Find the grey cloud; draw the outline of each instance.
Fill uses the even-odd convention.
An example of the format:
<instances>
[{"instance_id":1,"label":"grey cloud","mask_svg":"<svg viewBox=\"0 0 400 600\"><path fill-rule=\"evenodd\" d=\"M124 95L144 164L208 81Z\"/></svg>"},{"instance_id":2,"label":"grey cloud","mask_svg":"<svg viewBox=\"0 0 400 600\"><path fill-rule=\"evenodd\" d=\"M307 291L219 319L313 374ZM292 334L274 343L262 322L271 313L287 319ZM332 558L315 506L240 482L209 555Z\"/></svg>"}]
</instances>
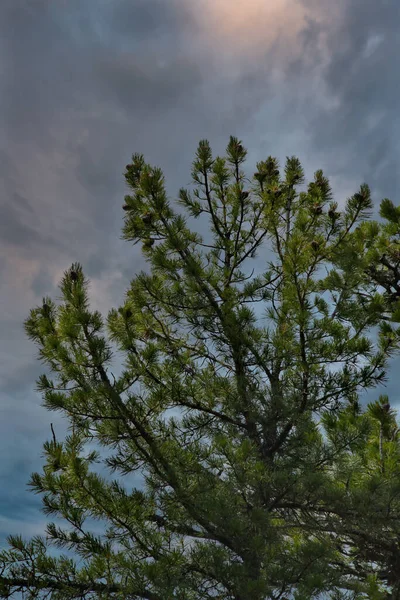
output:
<instances>
[{"instance_id":1,"label":"grey cloud","mask_svg":"<svg viewBox=\"0 0 400 600\"><path fill-rule=\"evenodd\" d=\"M67 70L62 50L68 42L68 36L57 20L52 19L50 3L38 2L34 8L31 2L12 3L5 1L0 8L2 59L6 74L3 78L2 110L6 132L14 137L18 133L24 140L34 138L36 133L41 133L40 138L34 140L39 144L42 137L46 137L48 121L63 103L63 91L67 84L72 64Z\"/></svg>"},{"instance_id":2,"label":"grey cloud","mask_svg":"<svg viewBox=\"0 0 400 600\"><path fill-rule=\"evenodd\" d=\"M162 3L158 1L109 3L101 1L95 16L89 4L75 0L58 6L47 2L39 2L33 11L31 2L20 2L17 10L14 3L5 2L0 7L3 73L2 84L5 91L0 102L2 125L10 144L4 143L3 154L13 166L13 173L7 175L0 166L0 177L8 176L8 193L2 198L5 226L1 241L19 240L26 245L48 240L48 246L63 246L64 253L70 254L79 239L87 241L81 246L82 260L94 253L90 248L101 240L99 251L109 255L122 226L121 203L125 192L122 170L133 151L151 149L157 136L161 138L159 157L175 144L177 155L187 131L176 132L172 144L162 130L179 120L179 112L192 101L202 76L194 62L178 49L185 17L177 2ZM30 227L17 215L11 198L16 189L22 187L32 211L32 222L39 208L34 206L35 198L45 194L31 183L36 165L20 161L18 144L30 145L32 154L41 153L40 166L44 182L48 174L58 178L59 184L51 211L58 215L56 240L50 234L47 214L37 228ZM64 216L72 205L89 217L66 232ZM55 164L58 155L68 157L69 163L64 167ZM163 68L156 62L165 59ZM177 161L173 156L171 165Z\"/></svg>"},{"instance_id":3,"label":"grey cloud","mask_svg":"<svg viewBox=\"0 0 400 600\"><path fill-rule=\"evenodd\" d=\"M337 174L359 173L361 180L366 180L377 193L396 196L400 188L396 165L398 150L398 130L397 117L400 80L397 74L397 66L400 40L398 34L400 8L396 0L377 3L372 0L362 1L341 2L341 17L334 27L330 28L328 18L322 23L310 20L307 29L303 32L304 54L290 66L288 73L300 86L302 80L310 71L310 62L314 70L319 70L321 85L325 87L328 96L337 100L337 105L317 110L311 103L312 113L305 105L301 105L301 110L308 115L314 152L322 151L328 154L332 170L336 169ZM323 55L315 51L316 44L322 40L326 36L329 61L326 66L322 66ZM323 7L329 15L331 5L325 2Z\"/></svg>"},{"instance_id":4,"label":"grey cloud","mask_svg":"<svg viewBox=\"0 0 400 600\"><path fill-rule=\"evenodd\" d=\"M37 297L50 294L55 292L55 287L52 279L50 274L46 268L42 267L37 275L34 279L30 287Z\"/></svg>"},{"instance_id":5,"label":"grey cloud","mask_svg":"<svg viewBox=\"0 0 400 600\"><path fill-rule=\"evenodd\" d=\"M0 228L0 241L8 245L10 251L12 252L14 247L22 247L27 252L38 252L40 248L45 249L50 247L53 251L57 248L62 249L66 242L53 235L51 231L43 231L41 227L39 218L28 199L15 192L10 191L9 195L0 202L1 211Z\"/></svg>"},{"instance_id":6,"label":"grey cloud","mask_svg":"<svg viewBox=\"0 0 400 600\"><path fill-rule=\"evenodd\" d=\"M7 456L7 460L8 464L12 463L13 469L9 469L5 472L0 472L0 484L2 490L8 490L7 495L0 495L0 514L4 516L8 513L10 517L22 519L27 512L29 513L33 510L37 511L40 506L40 500L33 494L25 495L20 493L21 489L15 490L16 486L26 488L29 477L32 472L40 469L42 459L38 456L33 458L32 453L26 452L26 446L19 451L20 456L13 460L12 456ZM41 453L42 440L38 439L36 441ZM9 450L14 452L18 449L10 446ZM9 510L12 505L12 512Z\"/></svg>"},{"instance_id":7,"label":"grey cloud","mask_svg":"<svg viewBox=\"0 0 400 600\"><path fill-rule=\"evenodd\" d=\"M111 56L106 53L93 65L93 71L97 76L101 94L117 101L120 106L129 113L138 112L138 116L148 116L157 111L162 111L166 113L180 102L183 96L189 99L196 94L198 85L202 82L202 73L192 58L178 55L167 61L165 65L161 65L162 55L158 59L153 55L136 57L134 51L116 56Z\"/></svg>"},{"instance_id":8,"label":"grey cloud","mask_svg":"<svg viewBox=\"0 0 400 600\"><path fill-rule=\"evenodd\" d=\"M185 12L182 8L182 4L173 0L167 3L162 0L148 0L134 3L128 1L124 1L111 4L109 10L109 23L110 29L120 37L118 38L125 42L131 40L133 35L140 41L145 41L150 38L154 41L165 36L169 38L175 38L184 27L188 25L188 21Z\"/></svg>"},{"instance_id":9,"label":"grey cloud","mask_svg":"<svg viewBox=\"0 0 400 600\"><path fill-rule=\"evenodd\" d=\"M175 2L168 4L150 0L145 3L120 2L116 4L100 3L94 16L90 3L73 1L60 5L47 2L36 3L34 11L30 2L19 2L18 9L7 2L0 7L3 58L5 70L2 114L6 116L6 131L15 138L16 133L20 138L51 143L51 129L49 123L56 123L64 110L70 111L108 101L118 101L129 111L158 109L162 102L173 102L180 94L187 78L187 90L192 88L194 69L185 66L185 57L178 58L177 49L180 27L180 13ZM157 58L166 57L169 64L163 73L155 63ZM131 30L122 43L119 31L127 27ZM159 36L159 28L170 32L166 39ZM178 68L187 70L178 75Z\"/></svg>"},{"instance_id":10,"label":"grey cloud","mask_svg":"<svg viewBox=\"0 0 400 600\"><path fill-rule=\"evenodd\" d=\"M1 379L1 393L15 398L18 395L30 392L35 386L35 382L41 374L48 370L43 367L38 360L34 360L34 362L24 365L21 361L20 368L13 372L7 373L2 372ZM33 358L37 358L35 353L33 351ZM5 401L3 399L3 406Z\"/></svg>"},{"instance_id":11,"label":"grey cloud","mask_svg":"<svg viewBox=\"0 0 400 600\"><path fill-rule=\"evenodd\" d=\"M13 245L18 245L23 244L26 246L31 247L33 243L37 243L41 241L41 238L37 231L30 226L22 222L21 217L21 212L20 208L27 209L26 205L28 201L21 202L21 197L14 193L9 200L8 204L2 207L2 217L0 221L0 236L1 240ZM28 212L32 213L32 209L28 206Z\"/></svg>"}]
</instances>

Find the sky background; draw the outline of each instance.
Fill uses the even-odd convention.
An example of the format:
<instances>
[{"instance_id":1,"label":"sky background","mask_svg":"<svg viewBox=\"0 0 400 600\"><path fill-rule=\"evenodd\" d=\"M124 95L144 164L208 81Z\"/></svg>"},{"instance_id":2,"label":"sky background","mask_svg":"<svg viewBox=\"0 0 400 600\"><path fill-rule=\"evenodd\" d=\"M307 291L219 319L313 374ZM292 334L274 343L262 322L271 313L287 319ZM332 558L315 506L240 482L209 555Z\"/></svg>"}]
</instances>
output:
<instances>
[{"instance_id":1,"label":"sky background","mask_svg":"<svg viewBox=\"0 0 400 600\"><path fill-rule=\"evenodd\" d=\"M51 437L50 421L60 438L65 428L58 415L45 411L35 390L35 380L43 370L33 343L26 338L22 322L45 295L58 296L57 286L63 273L75 260L81 262L91 283L92 306L106 315L110 308L121 304L130 279L146 265L139 247L119 240L123 221L124 167L134 152L144 153L147 161L164 169L169 196L176 199L179 188L190 184L190 166L200 139L209 139L215 154L223 153L231 134L240 138L248 150L249 167L273 154L283 163L287 154L299 156L309 180L320 167L330 179L336 199L341 205L365 180L371 187L376 208L383 196L399 203L399 99L400 3L396 0L181 0L0 0L0 519L0 548L9 533L19 533L26 537L43 532L47 518L40 512L41 500L26 488L31 473L42 469L42 443ZM395 360L387 390L393 405L397 404L400 360Z\"/></svg>"}]
</instances>

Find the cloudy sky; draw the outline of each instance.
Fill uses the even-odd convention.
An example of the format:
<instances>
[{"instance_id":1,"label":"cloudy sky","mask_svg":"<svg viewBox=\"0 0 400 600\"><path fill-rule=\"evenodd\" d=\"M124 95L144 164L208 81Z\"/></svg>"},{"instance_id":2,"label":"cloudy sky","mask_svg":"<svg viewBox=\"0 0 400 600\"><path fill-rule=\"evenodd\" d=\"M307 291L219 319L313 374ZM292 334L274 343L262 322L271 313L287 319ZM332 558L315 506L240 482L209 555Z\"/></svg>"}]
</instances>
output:
<instances>
[{"instance_id":1,"label":"cloudy sky","mask_svg":"<svg viewBox=\"0 0 400 600\"><path fill-rule=\"evenodd\" d=\"M163 168L171 197L190 182L190 165L199 140L207 137L216 153L223 152L230 135L237 135L249 150L249 164L273 154L283 161L286 155L298 155L309 179L319 167L329 176L339 204L365 181L371 186L376 205L385 196L397 202L399 190L399 100L400 3L396 0L162 0L0 0L0 301L0 547L9 533L33 534L43 532L45 517L40 513L41 499L26 490L30 472L41 469L42 443L51 436L50 421L63 431L61 420L41 407L41 399L34 391L36 378L42 371L34 346L26 337L21 323L46 294L57 298L59 278L74 260L82 263L91 283L92 304L103 312L120 303L130 279L145 266L139 247L120 241L125 165L133 152L144 152L146 160ZM393 405L396 401L394 376L388 387Z\"/></svg>"}]
</instances>

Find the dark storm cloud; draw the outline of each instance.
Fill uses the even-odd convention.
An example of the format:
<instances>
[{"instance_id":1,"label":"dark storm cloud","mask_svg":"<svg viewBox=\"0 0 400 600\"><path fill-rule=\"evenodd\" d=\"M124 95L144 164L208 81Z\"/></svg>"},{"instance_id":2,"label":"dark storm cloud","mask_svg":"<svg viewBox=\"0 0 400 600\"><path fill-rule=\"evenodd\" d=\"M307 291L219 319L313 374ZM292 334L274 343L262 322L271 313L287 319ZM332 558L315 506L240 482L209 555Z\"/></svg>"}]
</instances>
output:
<instances>
[{"instance_id":1,"label":"dark storm cloud","mask_svg":"<svg viewBox=\"0 0 400 600\"><path fill-rule=\"evenodd\" d=\"M399 179L397 166L399 153L399 124L397 116L400 90L400 79L397 66L400 47L400 4L395 1L376 2L372 0L358 0L350 2L340 2L340 17L332 28L328 18L322 22L310 18L308 26L303 33L304 51L301 57L291 65L288 75L299 83L313 69L319 69L321 85L334 104L309 115L309 121L314 151L322 151L328 155L332 171L345 175L358 172L378 193L397 196L399 191ZM336 4L325 2L319 4L321 11L328 14ZM326 53L315 51L319 43L326 46ZM304 0L305 5L311 4Z\"/></svg>"},{"instance_id":2,"label":"dark storm cloud","mask_svg":"<svg viewBox=\"0 0 400 600\"><path fill-rule=\"evenodd\" d=\"M8 512L11 505L13 509L12 514L13 519L17 519L21 521L35 519L39 512L41 505L40 499L33 494L24 494L22 497L15 489L15 484L18 484L22 474L24 474L27 483L31 474L38 467L39 460L30 459L19 460L14 462L12 471L7 471L6 475L0 474L0 484L2 490L10 490L5 494L0 496L0 514L3 515ZM40 445L42 440L38 439L34 441ZM0 537L1 535L1 521L0 519ZM29 452L24 456L29 456ZM7 457L8 461L12 457Z\"/></svg>"},{"instance_id":3,"label":"dark storm cloud","mask_svg":"<svg viewBox=\"0 0 400 600\"><path fill-rule=\"evenodd\" d=\"M65 95L75 70L80 69L80 63L69 64L68 47L72 42L71 35L53 15L51 9L51 3L41 1L34 3L26 1L16 3L5 0L0 7L2 63L5 74L2 79L3 93L1 103L6 135L25 141L32 138L39 145L50 136L48 126L59 110L74 101L74 94Z\"/></svg>"},{"instance_id":4,"label":"dark storm cloud","mask_svg":"<svg viewBox=\"0 0 400 600\"><path fill-rule=\"evenodd\" d=\"M160 150L153 155L156 162L175 144L177 152L188 130L176 131L172 145L162 129L179 119L179 112L190 104L202 79L196 61L180 48L188 18L177 2L98 2L95 14L91 4L75 0L67 2L5 2L0 5L1 54L3 95L0 101L0 121L4 132L2 152L6 160L0 162L0 178L8 176L8 191L0 200L6 223L0 243L23 242L51 241L49 219L56 221L58 243L66 245L64 255L81 239L87 240L81 260L92 257L100 232L105 264L122 225L120 206L125 192L122 169L133 151L149 151L155 144ZM35 214L41 213L41 223L38 229L30 227L16 210L11 196L18 187ZM50 177L56 181L50 192L34 181L40 168L44 181ZM81 219L65 229L72 207L79 211ZM42 197L54 196L50 209L41 207ZM25 148L30 160L20 157L20 147ZM13 174L8 173L7 163L13 164Z\"/></svg>"},{"instance_id":5,"label":"dark storm cloud","mask_svg":"<svg viewBox=\"0 0 400 600\"><path fill-rule=\"evenodd\" d=\"M67 3L55 2L4 2L0 7L2 53L4 66L2 112L7 131L15 140L16 135L25 141L39 133L38 142L52 134L48 123L56 122L64 110L71 112L92 104L94 109L106 101L118 101L130 112L141 109L147 113L159 108L162 102L168 103L179 97L183 87L189 90L196 76L185 62L185 56L176 55L179 43L179 14L174 3L146 2L97 3L96 13L91 10L92 4L73 0ZM157 59L166 58L168 63L164 71L158 68ZM160 31L166 30L168 35L160 37ZM183 69L180 77L179 68Z\"/></svg>"},{"instance_id":6,"label":"dark storm cloud","mask_svg":"<svg viewBox=\"0 0 400 600\"><path fill-rule=\"evenodd\" d=\"M191 59L184 56L177 55L164 64L162 62L162 57L150 56L135 57L133 53L122 54L117 57L111 57L106 51L93 66L93 72L98 77L100 94L107 97L129 113L137 112L143 116L150 115L155 111L169 111L184 96L196 95L197 87L202 81L201 72Z\"/></svg>"}]
</instances>

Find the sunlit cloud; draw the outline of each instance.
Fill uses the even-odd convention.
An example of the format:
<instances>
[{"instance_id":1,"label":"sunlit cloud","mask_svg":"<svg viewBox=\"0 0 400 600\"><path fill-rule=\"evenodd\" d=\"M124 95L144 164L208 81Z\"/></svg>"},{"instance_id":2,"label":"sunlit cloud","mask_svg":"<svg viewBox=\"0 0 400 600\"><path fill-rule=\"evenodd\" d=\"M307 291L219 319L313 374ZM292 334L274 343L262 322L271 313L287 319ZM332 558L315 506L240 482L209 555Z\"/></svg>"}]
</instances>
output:
<instances>
[{"instance_id":1,"label":"sunlit cloud","mask_svg":"<svg viewBox=\"0 0 400 600\"><path fill-rule=\"evenodd\" d=\"M296 37L305 25L306 10L299 0L248 0L244 2L240 0L201 0L193 4L193 16L197 23L205 40L216 50L221 53L220 57L259 57L274 46L278 45L281 52L291 52L296 44Z\"/></svg>"}]
</instances>

